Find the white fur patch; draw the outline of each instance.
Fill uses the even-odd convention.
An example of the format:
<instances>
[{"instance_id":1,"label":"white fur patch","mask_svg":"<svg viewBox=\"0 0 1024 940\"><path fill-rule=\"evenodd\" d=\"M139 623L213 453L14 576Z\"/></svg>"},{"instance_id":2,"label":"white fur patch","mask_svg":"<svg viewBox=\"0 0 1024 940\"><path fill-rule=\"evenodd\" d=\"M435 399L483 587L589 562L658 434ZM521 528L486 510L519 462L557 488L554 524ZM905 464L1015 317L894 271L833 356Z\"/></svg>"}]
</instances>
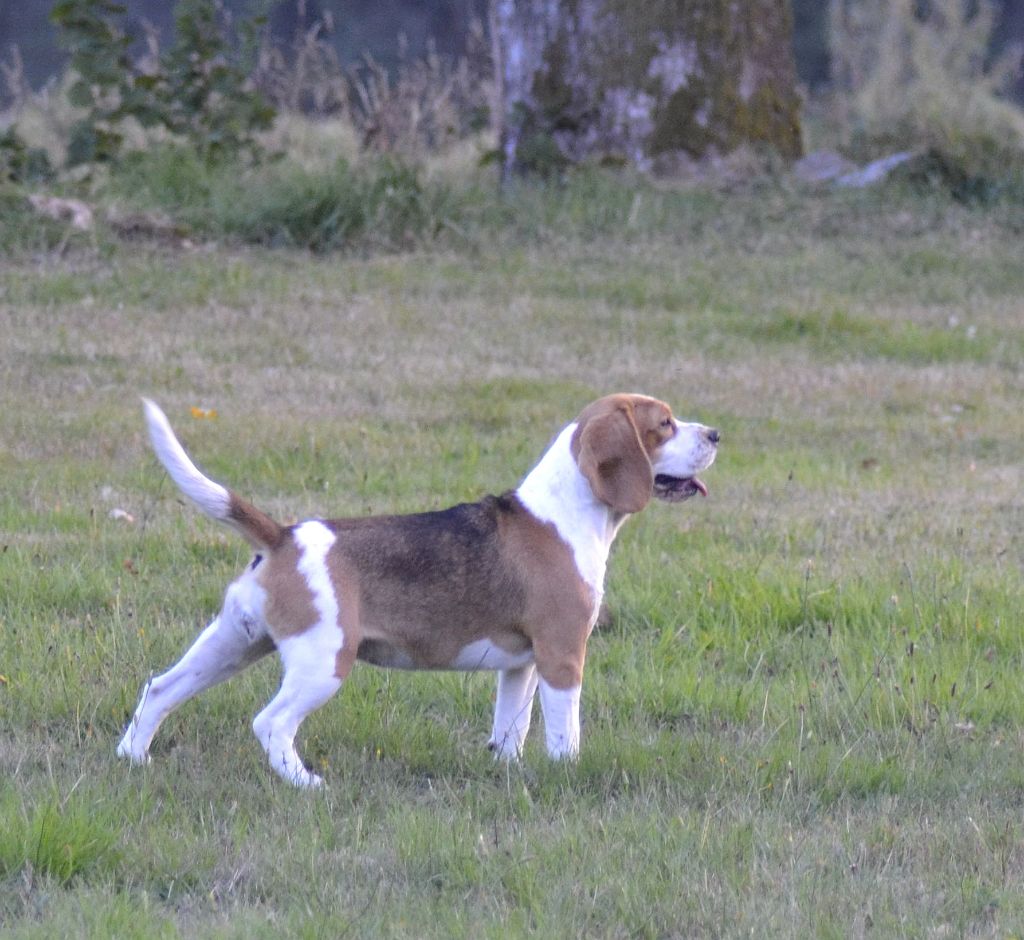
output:
<instances>
[{"instance_id":1,"label":"white fur patch","mask_svg":"<svg viewBox=\"0 0 1024 940\"><path fill-rule=\"evenodd\" d=\"M652 463L654 472L682 478L691 477L711 466L717 454L717 448L708 438L709 428L701 424L676 421L676 434L661 446L654 455Z\"/></svg>"},{"instance_id":2,"label":"white fur patch","mask_svg":"<svg viewBox=\"0 0 1024 940\"><path fill-rule=\"evenodd\" d=\"M320 623L338 624L339 606L327 565L327 553L335 541L335 535L321 522L313 520L302 523L294 531L295 542L301 551L297 565L297 569L303 576L312 594L314 605L319 615Z\"/></svg>"},{"instance_id":3,"label":"white fur patch","mask_svg":"<svg viewBox=\"0 0 1024 940\"><path fill-rule=\"evenodd\" d=\"M175 666L146 684L135 713L118 747L118 754L128 757L136 764L147 761L150 744L164 718L194 695L232 676L273 649L267 634L263 613L266 594L248 568L228 589L220 613L202 633Z\"/></svg>"},{"instance_id":4,"label":"white fur patch","mask_svg":"<svg viewBox=\"0 0 1024 940\"><path fill-rule=\"evenodd\" d=\"M217 520L224 520L228 517L230 506L230 495L227 489L206 477L193 463L180 444L162 410L152 401L143 399L150 438L156 455L180 490L205 514Z\"/></svg>"},{"instance_id":5,"label":"white fur patch","mask_svg":"<svg viewBox=\"0 0 1024 940\"><path fill-rule=\"evenodd\" d=\"M531 722L533 702L538 682L538 674L534 665L518 669L504 670L499 673L496 692L495 708L490 745L499 759L516 760L521 754Z\"/></svg>"},{"instance_id":6,"label":"white fur patch","mask_svg":"<svg viewBox=\"0 0 1024 940\"><path fill-rule=\"evenodd\" d=\"M532 648L519 652L507 652L486 639L481 639L462 648L448 667L455 670L498 670L517 669L530 664L535 660Z\"/></svg>"},{"instance_id":7,"label":"white fur patch","mask_svg":"<svg viewBox=\"0 0 1024 940\"><path fill-rule=\"evenodd\" d=\"M560 537L571 547L578 572L595 594L595 615L601 599L609 549L624 517L615 518L607 506L597 499L571 452L571 441L577 426L575 422L564 429L517 490L516 494L527 510L540 521L553 523Z\"/></svg>"},{"instance_id":8,"label":"white fur patch","mask_svg":"<svg viewBox=\"0 0 1024 940\"><path fill-rule=\"evenodd\" d=\"M283 778L299 786L318 787L323 781L305 768L294 746L295 733L308 714L325 703L341 687L341 681L335 674L337 655L343 645L344 637L338 617L339 605L327 565L327 554L336 537L322 522L308 521L294 529L294 538L301 552L296 568L303 576L311 592L319 618L313 628L279 642L278 647L284 669L284 675L279 693L254 721L253 728L268 755L272 768Z\"/></svg>"},{"instance_id":9,"label":"white fur patch","mask_svg":"<svg viewBox=\"0 0 1024 940\"><path fill-rule=\"evenodd\" d=\"M541 678L539 684L540 696L545 728L545 739L549 756L556 759L576 757L579 751L580 731L580 722L579 713L580 707L581 687L577 686L566 689L558 689L551 686Z\"/></svg>"}]
</instances>

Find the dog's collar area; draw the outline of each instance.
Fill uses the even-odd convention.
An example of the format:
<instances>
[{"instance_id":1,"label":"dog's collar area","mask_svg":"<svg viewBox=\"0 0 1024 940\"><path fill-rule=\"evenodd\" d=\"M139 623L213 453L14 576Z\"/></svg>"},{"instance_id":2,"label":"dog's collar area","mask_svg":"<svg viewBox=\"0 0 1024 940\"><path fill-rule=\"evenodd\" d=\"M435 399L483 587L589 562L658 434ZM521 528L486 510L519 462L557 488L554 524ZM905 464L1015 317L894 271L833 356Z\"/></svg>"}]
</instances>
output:
<instances>
[{"instance_id":1,"label":"dog's collar area","mask_svg":"<svg viewBox=\"0 0 1024 940\"><path fill-rule=\"evenodd\" d=\"M653 495L658 499L669 502L679 502L687 499L698 493L705 497L709 494L705 483L697 477L677 477L666 474L656 474L654 482Z\"/></svg>"}]
</instances>

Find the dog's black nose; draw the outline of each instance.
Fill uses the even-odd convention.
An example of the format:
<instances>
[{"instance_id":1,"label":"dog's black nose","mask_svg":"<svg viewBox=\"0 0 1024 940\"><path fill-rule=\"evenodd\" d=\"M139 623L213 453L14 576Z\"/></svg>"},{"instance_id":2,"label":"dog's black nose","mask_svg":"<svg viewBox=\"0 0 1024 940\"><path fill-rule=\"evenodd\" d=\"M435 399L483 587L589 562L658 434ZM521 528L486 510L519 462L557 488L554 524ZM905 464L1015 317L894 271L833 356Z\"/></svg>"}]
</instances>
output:
<instances>
[{"instance_id":1,"label":"dog's black nose","mask_svg":"<svg viewBox=\"0 0 1024 940\"><path fill-rule=\"evenodd\" d=\"M718 429L714 428L709 428L706 432L706 436L708 440L712 443L717 445L720 440L720 434Z\"/></svg>"}]
</instances>

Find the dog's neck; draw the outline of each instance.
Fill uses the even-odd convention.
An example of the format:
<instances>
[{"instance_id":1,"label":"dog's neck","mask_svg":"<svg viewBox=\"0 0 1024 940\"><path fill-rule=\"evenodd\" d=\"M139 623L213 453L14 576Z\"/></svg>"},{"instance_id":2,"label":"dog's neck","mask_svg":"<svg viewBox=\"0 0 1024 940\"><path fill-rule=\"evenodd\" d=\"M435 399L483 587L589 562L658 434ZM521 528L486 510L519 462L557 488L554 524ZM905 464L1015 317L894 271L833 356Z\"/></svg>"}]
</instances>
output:
<instances>
[{"instance_id":1,"label":"dog's neck","mask_svg":"<svg viewBox=\"0 0 1024 940\"><path fill-rule=\"evenodd\" d=\"M563 430L516 490L516 495L527 510L541 521L553 524L561 537L572 549L577 567L599 602L602 595L607 558L612 543L621 525L627 517L597 499L571 451L571 441L577 425L573 423Z\"/></svg>"}]
</instances>

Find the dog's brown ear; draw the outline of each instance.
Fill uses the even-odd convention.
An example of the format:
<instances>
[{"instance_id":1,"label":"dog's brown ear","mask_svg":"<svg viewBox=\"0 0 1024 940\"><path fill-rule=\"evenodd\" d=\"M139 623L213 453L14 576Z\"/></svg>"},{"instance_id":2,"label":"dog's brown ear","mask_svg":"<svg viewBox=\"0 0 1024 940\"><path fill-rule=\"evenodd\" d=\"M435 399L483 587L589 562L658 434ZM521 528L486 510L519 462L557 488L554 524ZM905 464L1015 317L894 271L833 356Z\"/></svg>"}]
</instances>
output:
<instances>
[{"instance_id":1,"label":"dog's brown ear","mask_svg":"<svg viewBox=\"0 0 1024 940\"><path fill-rule=\"evenodd\" d=\"M598 499L620 513L635 513L643 509L652 496L654 477L652 466L642 444L631 408L624 405L592 416L582 415L573 443L578 465Z\"/></svg>"}]
</instances>

